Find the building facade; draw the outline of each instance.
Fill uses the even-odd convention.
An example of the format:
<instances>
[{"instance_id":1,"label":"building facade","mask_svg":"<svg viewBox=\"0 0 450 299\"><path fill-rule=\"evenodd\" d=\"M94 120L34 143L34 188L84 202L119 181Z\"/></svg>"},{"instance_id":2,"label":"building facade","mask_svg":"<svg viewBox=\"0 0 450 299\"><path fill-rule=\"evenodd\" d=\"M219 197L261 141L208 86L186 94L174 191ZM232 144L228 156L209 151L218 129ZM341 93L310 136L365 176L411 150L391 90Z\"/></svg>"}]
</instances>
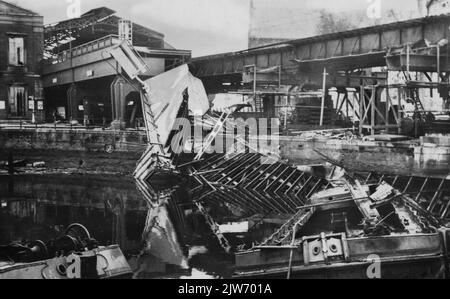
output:
<instances>
[{"instance_id":1,"label":"building facade","mask_svg":"<svg viewBox=\"0 0 450 299\"><path fill-rule=\"evenodd\" d=\"M142 123L142 111L139 86L132 84L122 71L109 52L126 40L142 58L148 68L142 76L144 79L158 75L189 60L192 52L183 50L177 50L164 41L164 35L155 31L117 16L115 11L106 7L101 7L87 12L77 19L66 20L59 23L50 25L45 27L45 52L46 58L43 64L43 81L47 122L58 120L96 126L112 126L116 128L135 127Z\"/></svg>"},{"instance_id":2,"label":"building facade","mask_svg":"<svg viewBox=\"0 0 450 299\"><path fill-rule=\"evenodd\" d=\"M29 120L33 119L37 121L43 117L43 97L41 77L41 64L43 57L44 42L43 23L43 17L31 11L0 0L0 121Z\"/></svg>"}]
</instances>

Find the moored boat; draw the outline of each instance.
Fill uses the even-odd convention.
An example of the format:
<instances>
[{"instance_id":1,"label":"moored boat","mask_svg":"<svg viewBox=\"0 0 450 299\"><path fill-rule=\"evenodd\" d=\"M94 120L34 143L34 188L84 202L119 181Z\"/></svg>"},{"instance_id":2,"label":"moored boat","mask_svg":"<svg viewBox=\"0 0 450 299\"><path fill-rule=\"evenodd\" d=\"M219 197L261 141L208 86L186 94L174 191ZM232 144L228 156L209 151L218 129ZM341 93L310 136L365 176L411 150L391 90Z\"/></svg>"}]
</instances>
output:
<instances>
[{"instance_id":1,"label":"moored boat","mask_svg":"<svg viewBox=\"0 0 450 299\"><path fill-rule=\"evenodd\" d=\"M262 243L247 250L236 253L235 278L349 278L358 279L375 278L392 279L415 278L448 278L448 240L450 230L439 224L439 220L424 210L411 199L384 183L375 189L373 186L349 185L344 190L349 196L346 200L344 195L338 199L331 195L330 191L319 193L312 198L309 206L301 207L298 213L269 238Z\"/></svg>"},{"instance_id":2,"label":"moored boat","mask_svg":"<svg viewBox=\"0 0 450 299\"><path fill-rule=\"evenodd\" d=\"M24 245L15 243L5 246L0 246L0 279L95 279L118 278L126 278L132 276L132 271L124 255L118 245L104 246L99 246L96 240L91 238L89 233L85 227L80 224L73 224L68 227L63 236L45 243L41 241L36 241L30 244Z\"/></svg>"}]
</instances>

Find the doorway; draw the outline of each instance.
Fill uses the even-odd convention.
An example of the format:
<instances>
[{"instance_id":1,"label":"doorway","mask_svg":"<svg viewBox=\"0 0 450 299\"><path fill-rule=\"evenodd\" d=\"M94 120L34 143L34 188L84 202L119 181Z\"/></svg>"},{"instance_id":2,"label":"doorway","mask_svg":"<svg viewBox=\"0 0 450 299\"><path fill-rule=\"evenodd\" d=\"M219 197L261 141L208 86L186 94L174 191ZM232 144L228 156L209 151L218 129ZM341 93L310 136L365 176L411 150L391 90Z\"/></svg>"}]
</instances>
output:
<instances>
[{"instance_id":1,"label":"doorway","mask_svg":"<svg viewBox=\"0 0 450 299\"><path fill-rule=\"evenodd\" d=\"M9 89L9 116L14 117L26 117L27 113L26 96L26 89L25 87L17 86L10 86Z\"/></svg>"}]
</instances>

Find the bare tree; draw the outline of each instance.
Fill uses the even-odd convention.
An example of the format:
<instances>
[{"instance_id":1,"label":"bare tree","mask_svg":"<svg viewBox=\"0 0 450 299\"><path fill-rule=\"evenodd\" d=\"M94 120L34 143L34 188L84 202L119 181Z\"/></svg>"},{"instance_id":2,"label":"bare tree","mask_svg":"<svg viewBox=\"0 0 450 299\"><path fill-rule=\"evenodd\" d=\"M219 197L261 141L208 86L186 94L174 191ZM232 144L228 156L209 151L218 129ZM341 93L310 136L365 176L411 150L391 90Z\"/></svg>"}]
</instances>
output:
<instances>
[{"instance_id":1,"label":"bare tree","mask_svg":"<svg viewBox=\"0 0 450 299\"><path fill-rule=\"evenodd\" d=\"M435 6L440 6L443 8L444 8L449 6L449 1L447 0L417 0L420 12L422 13L420 14L426 14L426 16L429 16L431 12L431 9Z\"/></svg>"},{"instance_id":2,"label":"bare tree","mask_svg":"<svg viewBox=\"0 0 450 299\"><path fill-rule=\"evenodd\" d=\"M341 15L332 13L324 9L320 11L319 21L317 26L316 33L320 35L338 32L346 31L351 30L357 28L357 27L347 15Z\"/></svg>"}]
</instances>

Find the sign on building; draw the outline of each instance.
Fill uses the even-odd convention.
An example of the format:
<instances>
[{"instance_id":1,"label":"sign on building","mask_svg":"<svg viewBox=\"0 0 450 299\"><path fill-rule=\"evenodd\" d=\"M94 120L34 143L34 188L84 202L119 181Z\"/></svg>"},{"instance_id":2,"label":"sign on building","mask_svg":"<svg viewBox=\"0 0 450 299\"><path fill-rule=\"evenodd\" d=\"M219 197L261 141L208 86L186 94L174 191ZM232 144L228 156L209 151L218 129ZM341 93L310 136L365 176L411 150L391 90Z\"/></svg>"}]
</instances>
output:
<instances>
[{"instance_id":1,"label":"sign on building","mask_svg":"<svg viewBox=\"0 0 450 299\"><path fill-rule=\"evenodd\" d=\"M28 98L28 109L31 110L35 110L35 104L34 97L30 96Z\"/></svg>"}]
</instances>

